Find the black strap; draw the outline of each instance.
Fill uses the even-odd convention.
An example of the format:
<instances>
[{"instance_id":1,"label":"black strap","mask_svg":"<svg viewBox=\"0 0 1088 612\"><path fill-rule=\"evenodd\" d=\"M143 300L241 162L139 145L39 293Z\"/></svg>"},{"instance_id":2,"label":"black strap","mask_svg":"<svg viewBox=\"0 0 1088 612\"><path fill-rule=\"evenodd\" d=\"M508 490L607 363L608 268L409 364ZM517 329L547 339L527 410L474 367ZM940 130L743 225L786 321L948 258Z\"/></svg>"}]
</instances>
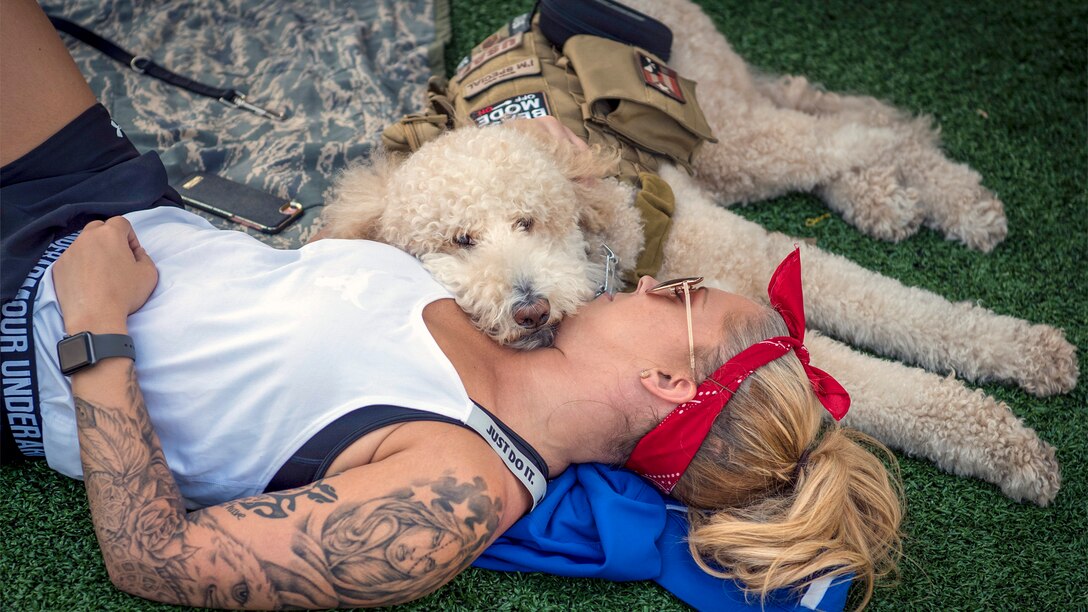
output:
<instances>
[{"instance_id":1,"label":"black strap","mask_svg":"<svg viewBox=\"0 0 1088 612\"><path fill-rule=\"evenodd\" d=\"M136 352L132 338L125 334L94 334L92 342L94 348L96 361L110 357L123 357L135 360L136 356Z\"/></svg>"},{"instance_id":2,"label":"black strap","mask_svg":"<svg viewBox=\"0 0 1088 612\"><path fill-rule=\"evenodd\" d=\"M138 73L145 74L200 95L214 98L225 104L252 112L261 116L282 120L286 117L286 112L278 112L263 108L247 101L246 94L235 89L219 88L201 83L173 72L154 62L146 56L136 56L109 40L69 20L53 16L48 17L57 31L66 33L91 46L118 62L126 65Z\"/></svg>"},{"instance_id":3,"label":"black strap","mask_svg":"<svg viewBox=\"0 0 1088 612\"><path fill-rule=\"evenodd\" d=\"M474 429L469 425L453 418L421 410L389 405L370 405L344 414L315 434L296 451L278 470L264 490L265 493L300 487L325 477L332 462L345 448L364 435L391 424L414 421L437 421ZM549 476L548 466L536 450L504 423L474 401L475 406L492 418L505 437L527 457L546 481ZM534 498L534 505L540 500ZM527 487L532 494L534 489ZM489 439L489 435L480 433Z\"/></svg>"},{"instance_id":4,"label":"black strap","mask_svg":"<svg viewBox=\"0 0 1088 612\"><path fill-rule=\"evenodd\" d=\"M389 405L372 405L356 409L341 416L315 434L296 451L278 470L264 490L265 493L300 487L325 477L328 468L336 457L347 447L365 434L395 423L426 420L443 422L463 426L459 420L444 416L419 410Z\"/></svg>"}]
</instances>

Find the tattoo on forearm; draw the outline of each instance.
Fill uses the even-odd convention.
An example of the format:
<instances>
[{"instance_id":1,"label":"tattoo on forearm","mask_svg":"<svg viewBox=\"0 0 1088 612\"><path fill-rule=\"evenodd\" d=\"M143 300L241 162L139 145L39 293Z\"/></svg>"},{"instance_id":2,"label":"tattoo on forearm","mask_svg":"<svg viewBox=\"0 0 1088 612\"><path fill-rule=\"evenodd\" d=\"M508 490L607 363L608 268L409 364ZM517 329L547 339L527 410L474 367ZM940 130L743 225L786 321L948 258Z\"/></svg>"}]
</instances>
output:
<instances>
[{"instance_id":1,"label":"tattoo on forearm","mask_svg":"<svg viewBox=\"0 0 1088 612\"><path fill-rule=\"evenodd\" d=\"M486 484L479 478L461 484L451 476L427 483L418 483L364 503L340 506L319 524L309 524L293 536L292 548L298 562L289 565L265 564L266 572L282 590L283 601L291 605L309 607L327 605L330 596L337 602L358 605L387 605L411 600L429 593L447 582L470 564L489 542L497 529L503 504L486 494Z\"/></svg>"},{"instance_id":2,"label":"tattoo on forearm","mask_svg":"<svg viewBox=\"0 0 1088 612\"><path fill-rule=\"evenodd\" d=\"M136 379L134 367L129 367L124 395L128 405L119 409L100 406L77 396L75 401L85 482L97 537L112 578L116 584L146 597L173 600L183 590L176 577L163 570L188 553L181 536L186 520L181 498L150 423Z\"/></svg>"},{"instance_id":3,"label":"tattoo on forearm","mask_svg":"<svg viewBox=\"0 0 1088 612\"><path fill-rule=\"evenodd\" d=\"M266 518L286 518L290 512L295 511L296 499L303 496L316 503L331 503L338 500L335 490L327 484L316 484L285 493L278 492L266 494L263 499L258 499L254 501L238 501L238 505L247 510L252 510L259 516Z\"/></svg>"},{"instance_id":4,"label":"tattoo on forearm","mask_svg":"<svg viewBox=\"0 0 1088 612\"><path fill-rule=\"evenodd\" d=\"M104 406L76 397L76 404L85 479L96 531L113 582L126 591L160 601L208 607L329 607L337 605L385 605L412 600L435 590L465 568L496 535L503 501L488 494L486 483L478 477L469 482L448 475L431 481L422 481L366 501L343 501L334 486L325 480L301 488L232 502L219 517L233 516L233 521L282 521L283 554L261 555L231 535L230 525L219 521L215 513L197 512L186 515L179 492L151 425L133 367L128 373L125 407Z\"/></svg>"}]
</instances>

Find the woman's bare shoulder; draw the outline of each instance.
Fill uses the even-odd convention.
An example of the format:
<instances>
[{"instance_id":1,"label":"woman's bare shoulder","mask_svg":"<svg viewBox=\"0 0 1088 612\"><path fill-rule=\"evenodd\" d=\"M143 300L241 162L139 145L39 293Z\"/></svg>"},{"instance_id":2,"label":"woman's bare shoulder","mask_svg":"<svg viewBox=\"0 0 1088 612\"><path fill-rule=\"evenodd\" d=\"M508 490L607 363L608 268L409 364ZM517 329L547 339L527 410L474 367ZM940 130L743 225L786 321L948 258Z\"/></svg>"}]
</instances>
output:
<instances>
[{"instance_id":1,"label":"woman's bare shoulder","mask_svg":"<svg viewBox=\"0 0 1088 612\"><path fill-rule=\"evenodd\" d=\"M531 499L526 491L486 441L476 432L459 425L437 421L414 421L395 424L368 433L340 453L330 466L328 475L347 473L356 468L371 465L396 466L405 485L415 479L449 475L460 481L479 481L503 500L503 505L515 515L511 523L528 509Z\"/></svg>"}]
</instances>

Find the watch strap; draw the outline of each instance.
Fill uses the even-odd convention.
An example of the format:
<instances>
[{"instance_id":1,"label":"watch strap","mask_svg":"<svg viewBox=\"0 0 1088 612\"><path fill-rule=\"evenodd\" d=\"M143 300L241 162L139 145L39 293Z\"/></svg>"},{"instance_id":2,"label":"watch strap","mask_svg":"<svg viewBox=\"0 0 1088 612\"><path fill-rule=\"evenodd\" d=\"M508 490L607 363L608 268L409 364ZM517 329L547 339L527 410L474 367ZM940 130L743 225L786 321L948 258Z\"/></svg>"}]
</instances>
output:
<instances>
[{"instance_id":1,"label":"watch strap","mask_svg":"<svg viewBox=\"0 0 1088 612\"><path fill-rule=\"evenodd\" d=\"M111 357L126 357L135 360L136 355L133 341L129 335L121 334L90 334L93 350L93 362L97 362L103 359Z\"/></svg>"},{"instance_id":2,"label":"watch strap","mask_svg":"<svg viewBox=\"0 0 1088 612\"><path fill-rule=\"evenodd\" d=\"M70 376L105 359L115 357L123 357L135 360L135 348L131 337L124 334L94 334L85 331L63 338L57 345L58 356L62 373L66 376ZM74 357L68 352L62 350L62 346L74 342L82 343L85 348L85 355Z\"/></svg>"}]
</instances>

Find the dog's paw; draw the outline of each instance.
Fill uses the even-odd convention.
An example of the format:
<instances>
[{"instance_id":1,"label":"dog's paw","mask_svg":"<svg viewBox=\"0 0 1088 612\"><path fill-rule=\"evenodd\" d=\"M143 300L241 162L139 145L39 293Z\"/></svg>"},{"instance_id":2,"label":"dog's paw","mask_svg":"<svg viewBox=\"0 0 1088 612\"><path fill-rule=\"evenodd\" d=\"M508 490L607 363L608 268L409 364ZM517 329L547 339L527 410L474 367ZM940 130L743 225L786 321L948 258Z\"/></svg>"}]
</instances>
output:
<instances>
[{"instance_id":1,"label":"dog's paw","mask_svg":"<svg viewBox=\"0 0 1088 612\"><path fill-rule=\"evenodd\" d=\"M1022 439L1009 458L1008 473L1000 479L999 485L1003 493L1010 498L1017 501L1027 501L1046 507L1056 496L1061 486L1061 474L1054 447L1036 437Z\"/></svg>"},{"instance_id":2,"label":"dog's paw","mask_svg":"<svg viewBox=\"0 0 1088 612\"><path fill-rule=\"evenodd\" d=\"M816 191L827 203L830 208L840 213L844 220L870 236L887 241L897 242L915 234L923 220L923 211L919 208L918 194L914 189L906 187L898 180L896 170L888 165L850 170L840 175Z\"/></svg>"},{"instance_id":3,"label":"dog's paw","mask_svg":"<svg viewBox=\"0 0 1088 612\"><path fill-rule=\"evenodd\" d=\"M927 218L926 225L944 233L948 239L961 242L970 248L984 252L989 252L998 244L1004 240L1007 234L1007 222L1003 204L992 192L980 187L979 192L966 201L950 208L956 212L945 219L939 220L932 217Z\"/></svg>"},{"instance_id":4,"label":"dog's paw","mask_svg":"<svg viewBox=\"0 0 1088 612\"><path fill-rule=\"evenodd\" d=\"M1024 338L1017 343L1023 350L1024 360L1022 374L1018 379L1019 385L1027 392L1040 397L1069 392L1076 386L1079 374L1076 347L1067 341L1062 331L1047 325L1039 324L1028 327Z\"/></svg>"}]
</instances>

